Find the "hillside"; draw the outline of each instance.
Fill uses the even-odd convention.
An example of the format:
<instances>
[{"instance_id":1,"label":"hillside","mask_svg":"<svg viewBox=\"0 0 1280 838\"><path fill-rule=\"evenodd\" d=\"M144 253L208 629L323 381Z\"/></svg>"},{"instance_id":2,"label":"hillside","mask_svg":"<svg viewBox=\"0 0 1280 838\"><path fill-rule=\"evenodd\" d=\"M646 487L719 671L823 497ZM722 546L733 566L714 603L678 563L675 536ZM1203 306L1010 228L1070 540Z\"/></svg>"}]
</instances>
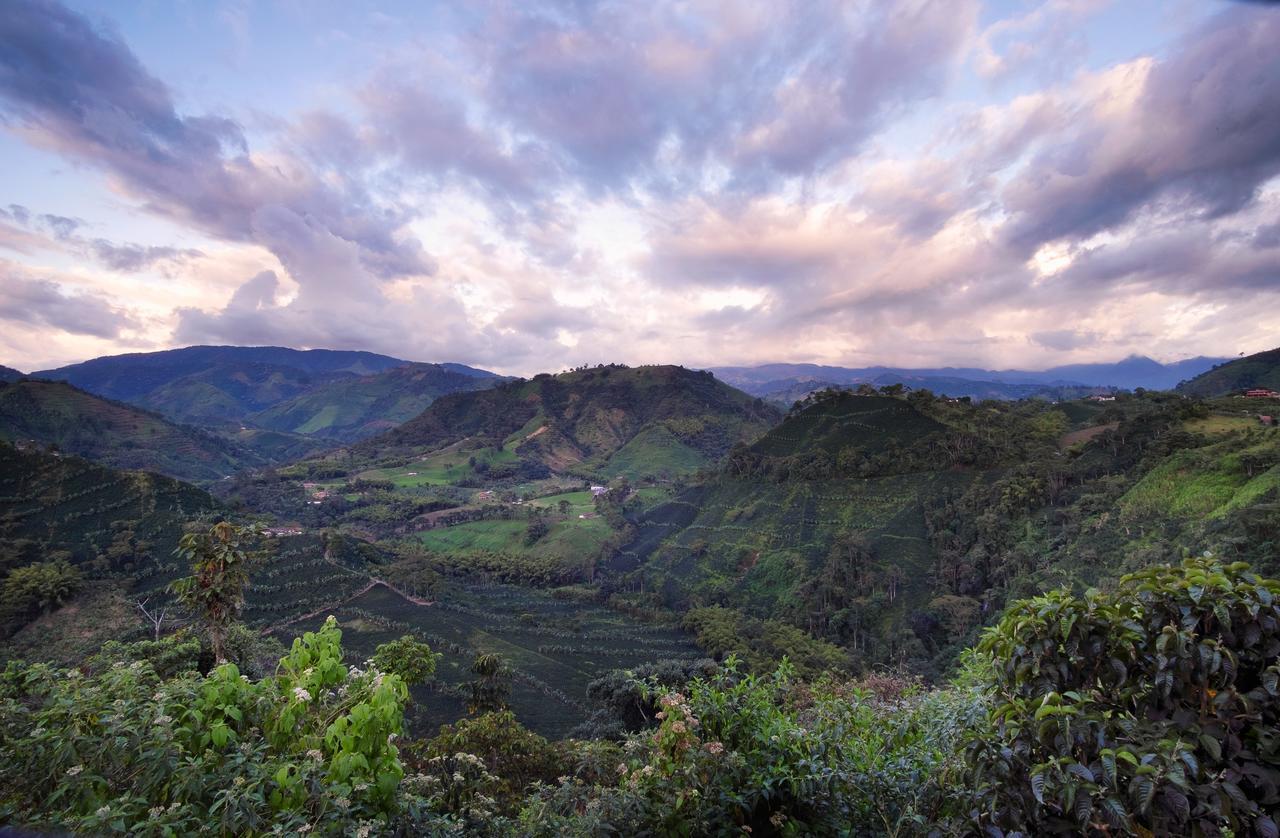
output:
<instances>
[{"instance_id":1,"label":"hillside","mask_svg":"<svg viewBox=\"0 0 1280 838\"><path fill-rule=\"evenodd\" d=\"M866 662L905 663L927 671L931 657L940 663L993 606L1013 594L1025 595L1059 584L1093 585L1138 567L1208 550L1257 564L1265 573L1278 571L1272 550L1280 540L1280 432L1250 418L1213 415L1207 406L1164 394L1124 398L1105 408L1086 402L1055 406L1044 403L972 406L914 395L904 399L820 393L753 445L732 452L719 475L651 507L635 518L635 536L609 563L614 580L634 601L684 610L714 603L762 617L779 617L856 653Z\"/></svg>"},{"instance_id":2,"label":"hillside","mask_svg":"<svg viewBox=\"0 0 1280 838\"><path fill-rule=\"evenodd\" d=\"M346 376L314 387L250 416L249 420L254 426L271 430L284 431L343 442L352 442L387 431L420 414L437 398L450 393L487 389L502 379L457 370L455 365L423 364L407 364L372 375L355 377Z\"/></svg>"},{"instance_id":3,"label":"hillside","mask_svg":"<svg viewBox=\"0 0 1280 838\"><path fill-rule=\"evenodd\" d=\"M26 375L15 369L0 365L0 382L8 382L17 381Z\"/></svg>"},{"instance_id":4,"label":"hillside","mask_svg":"<svg viewBox=\"0 0 1280 838\"><path fill-rule=\"evenodd\" d=\"M240 365L290 369L315 376L338 374L366 375L402 365L405 361L369 352L323 350L299 350L277 347L195 346L173 350L106 356L34 374L40 377L67 381L93 393L132 403L173 382L215 368Z\"/></svg>"},{"instance_id":5,"label":"hillside","mask_svg":"<svg viewBox=\"0 0 1280 838\"><path fill-rule=\"evenodd\" d=\"M221 507L210 495L186 483L150 473L112 469L74 456L61 456L39 451L22 451L5 442L0 442L0 569L7 570L20 565L62 556L90 577L144 579L171 572L172 553L186 521L216 513Z\"/></svg>"},{"instance_id":6,"label":"hillside","mask_svg":"<svg viewBox=\"0 0 1280 838\"><path fill-rule=\"evenodd\" d=\"M753 441L781 416L772 407L716 380L712 375L673 366L629 367L610 365L507 383L489 390L453 394L439 399L420 415L392 431L359 444L353 451L365 457L388 457L433 451L464 442L470 448L513 453L521 462L542 467L546 471L593 475L605 478L617 476L639 477L689 473L724 456L735 443Z\"/></svg>"},{"instance_id":7,"label":"hillside","mask_svg":"<svg viewBox=\"0 0 1280 838\"><path fill-rule=\"evenodd\" d=\"M1186 395L1207 398L1238 394L1243 390L1255 388L1269 389L1280 392L1280 347L1227 362L1178 385L1177 391Z\"/></svg>"},{"instance_id":8,"label":"hillside","mask_svg":"<svg viewBox=\"0 0 1280 838\"><path fill-rule=\"evenodd\" d=\"M198 429L180 426L139 408L98 397L63 382L29 379L0 385L0 438L15 443L33 442L41 446L55 446L63 452L74 454L115 468L151 471L190 481L216 481L247 465L257 465L263 461L243 448Z\"/></svg>"}]
</instances>

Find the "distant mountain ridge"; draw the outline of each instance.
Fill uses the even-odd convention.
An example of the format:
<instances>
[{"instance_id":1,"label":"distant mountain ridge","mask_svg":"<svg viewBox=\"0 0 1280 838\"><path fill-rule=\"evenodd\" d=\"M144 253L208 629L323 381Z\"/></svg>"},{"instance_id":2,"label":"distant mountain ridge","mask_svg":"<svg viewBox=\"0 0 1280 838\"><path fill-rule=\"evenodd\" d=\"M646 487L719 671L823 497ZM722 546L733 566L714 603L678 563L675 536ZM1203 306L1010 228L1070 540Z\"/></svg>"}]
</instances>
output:
<instances>
[{"instance_id":1,"label":"distant mountain ridge","mask_svg":"<svg viewBox=\"0 0 1280 838\"><path fill-rule=\"evenodd\" d=\"M983 390L995 398L1020 398L1036 394L1037 388L1056 387L1098 387L1170 389L1228 359L1201 356L1164 365L1148 357L1135 355L1114 363L1064 365L1041 371L1005 370L953 367L911 369L880 366L853 368L812 364L768 364L753 366L712 367L708 370L724 381L754 395L763 396L810 380L840 385L903 383L952 396L978 396Z\"/></svg>"},{"instance_id":2,"label":"distant mountain ridge","mask_svg":"<svg viewBox=\"0 0 1280 838\"><path fill-rule=\"evenodd\" d=\"M1237 394L1246 389L1269 389L1280 392L1280 347L1229 361L1213 368L1178 386L1177 391L1188 395L1206 398Z\"/></svg>"},{"instance_id":3,"label":"distant mountain ridge","mask_svg":"<svg viewBox=\"0 0 1280 838\"><path fill-rule=\"evenodd\" d=\"M0 382L5 382L16 381L24 377L25 374L15 369L0 365Z\"/></svg>"},{"instance_id":4,"label":"distant mountain ridge","mask_svg":"<svg viewBox=\"0 0 1280 838\"><path fill-rule=\"evenodd\" d=\"M348 442L381 431L420 412L434 398L445 393L488 386L504 379L493 373L459 364L424 365L370 352L320 349L302 350L280 347L197 346L158 352L109 356L32 374L37 377L68 382L88 392L155 411L172 420L230 430L245 426ZM401 374L400 369L413 366L417 372Z\"/></svg>"}]
</instances>

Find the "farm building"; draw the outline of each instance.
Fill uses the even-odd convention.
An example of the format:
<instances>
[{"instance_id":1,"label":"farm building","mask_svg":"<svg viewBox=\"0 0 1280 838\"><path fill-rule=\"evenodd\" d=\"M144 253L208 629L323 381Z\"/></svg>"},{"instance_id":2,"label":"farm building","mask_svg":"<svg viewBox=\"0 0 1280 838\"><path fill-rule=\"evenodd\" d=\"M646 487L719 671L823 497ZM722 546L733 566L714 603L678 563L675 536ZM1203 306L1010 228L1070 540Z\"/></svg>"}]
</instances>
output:
<instances>
[{"instance_id":1,"label":"farm building","mask_svg":"<svg viewBox=\"0 0 1280 838\"><path fill-rule=\"evenodd\" d=\"M1266 388L1255 388L1244 391L1244 396L1250 398L1280 398L1280 393Z\"/></svg>"}]
</instances>

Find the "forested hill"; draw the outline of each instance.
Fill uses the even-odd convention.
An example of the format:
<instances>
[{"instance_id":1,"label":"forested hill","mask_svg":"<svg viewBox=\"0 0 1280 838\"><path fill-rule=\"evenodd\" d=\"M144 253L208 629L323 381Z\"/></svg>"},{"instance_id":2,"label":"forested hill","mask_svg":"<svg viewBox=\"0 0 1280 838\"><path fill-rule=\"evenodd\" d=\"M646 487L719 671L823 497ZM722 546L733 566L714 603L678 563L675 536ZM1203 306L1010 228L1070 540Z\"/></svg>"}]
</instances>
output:
<instances>
[{"instance_id":1,"label":"forested hill","mask_svg":"<svg viewBox=\"0 0 1280 838\"><path fill-rule=\"evenodd\" d=\"M369 352L324 350L298 350L281 347L195 346L147 353L132 353L102 357L33 374L42 377L68 381L91 392L129 402L137 402L158 389L181 379L213 369L238 366L288 369L314 376L335 374L366 375L403 365L406 361Z\"/></svg>"},{"instance_id":2,"label":"forested hill","mask_svg":"<svg viewBox=\"0 0 1280 838\"><path fill-rule=\"evenodd\" d=\"M244 467L263 463L261 459L242 448L199 429L176 425L157 415L126 404L100 398L63 382L28 379L11 383L0 383L0 438L18 444L31 442L41 446L55 446L63 452L79 455L115 468L151 471L190 481L215 481Z\"/></svg>"},{"instance_id":3,"label":"forested hill","mask_svg":"<svg viewBox=\"0 0 1280 838\"><path fill-rule=\"evenodd\" d=\"M1176 390L1187 395L1205 398L1239 394L1243 390L1255 388L1269 389L1280 392L1280 348L1278 348L1230 361L1179 385Z\"/></svg>"},{"instance_id":4,"label":"forested hill","mask_svg":"<svg viewBox=\"0 0 1280 838\"><path fill-rule=\"evenodd\" d=\"M7 382L16 381L24 377L23 373L15 369L0 365L0 382Z\"/></svg>"},{"instance_id":5,"label":"forested hill","mask_svg":"<svg viewBox=\"0 0 1280 838\"><path fill-rule=\"evenodd\" d=\"M392 431L355 447L360 456L376 457L432 451L462 441L514 451L523 462L536 463L553 472L591 473L603 476L691 472L725 455L736 443L753 441L781 418L779 410L716 380L711 374L673 366L630 367L609 365L506 383L489 390L448 395L436 401L419 416Z\"/></svg>"},{"instance_id":6,"label":"forested hill","mask_svg":"<svg viewBox=\"0 0 1280 838\"><path fill-rule=\"evenodd\" d=\"M731 452L720 474L644 512L635 521L634 539L613 558L614 583L640 603L686 610L706 638L743 632L742 619L781 618L851 652L856 666L881 661L933 672L950 665L956 645L1012 594L1027 594L1064 583L1088 586L1130 569L1209 549L1277 571L1274 548L1280 541L1280 432L1255 420L1218 415L1211 406L1164 394L1124 397L1106 407L1086 402L1055 405L1040 402L964 404L915 393L900 398L821 393L754 444Z\"/></svg>"},{"instance_id":7,"label":"forested hill","mask_svg":"<svg viewBox=\"0 0 1280 838\"><path fill-rule=\"evenodd\" d=\"M372 375L354 377L346 376L321 384L252 415L249 420L257 427L306 435L316 438L345 442L360 440L389 430L418 415L439 397L451 393L487 389L503 379L490 375L477 375L475 370L460 371L456 365L426 364L407 364Z\"/></svg>"},{"instance_id":8,"label":"forested hill","mask_svg":"<svg viewBox=\"0 0 1280 838\"><path fill-rule=\"evenodd\" d=\"M186 483L150 473L112 469L77 457L38 451L23 451L0 441L0 568L5 571L34 562L64 559L90 576L148 576L173 563L172 551L187 521L214 514L222 507L208 494Z\"/></svg>"}]
</instances>

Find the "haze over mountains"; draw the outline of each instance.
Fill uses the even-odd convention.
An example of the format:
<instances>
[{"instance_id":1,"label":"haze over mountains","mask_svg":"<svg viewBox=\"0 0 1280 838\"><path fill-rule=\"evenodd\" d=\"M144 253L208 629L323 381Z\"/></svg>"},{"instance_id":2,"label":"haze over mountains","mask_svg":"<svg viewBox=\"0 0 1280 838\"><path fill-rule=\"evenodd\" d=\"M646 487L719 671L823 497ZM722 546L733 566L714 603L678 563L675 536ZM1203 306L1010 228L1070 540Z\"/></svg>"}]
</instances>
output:
<instances>
[{"instance_id":1,"label":"haze over mountains","mask_svg":"<svg viewBox=\"0 0 1280 838\"><path fill-rule=\"evenodd\" d=\"M711 371L723 380L749 393L763 397L799 398L806 392L829 385L852 386L865 383L880 386L899 383L951 396L971 396L979 398L1022 398L1056 390L1091 387L1169 389L1227 360L1223 358L1199 357L1163 364L1147 357L1134 355L1114 363L1078 364L1059 366L1040 371L948 367L919 369L878 366L855 368L810 364L780 363L741 367L711 367Z\"/></svg>"}]
</instances>

